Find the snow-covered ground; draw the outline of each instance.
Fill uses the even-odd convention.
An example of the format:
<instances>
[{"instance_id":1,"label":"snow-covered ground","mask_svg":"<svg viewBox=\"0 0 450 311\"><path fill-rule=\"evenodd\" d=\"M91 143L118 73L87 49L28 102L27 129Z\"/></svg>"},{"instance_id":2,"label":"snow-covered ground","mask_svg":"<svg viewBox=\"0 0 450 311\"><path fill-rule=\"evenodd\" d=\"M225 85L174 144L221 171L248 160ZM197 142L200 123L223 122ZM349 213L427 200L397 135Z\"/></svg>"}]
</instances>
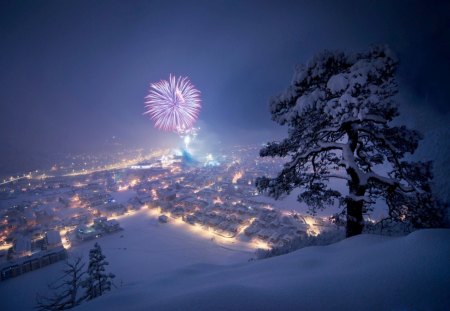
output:
<instances>
[{"instance_id":1,"label":"snow-covered ground","mask_svg":"<svg viewBox=\"0 0 450 311\"><path fill-rule=\"evenodd\" d=\"M80 254L87 258L88 251L97 240L111 265L107 268L117 276L114 281L118 288L102 297L82 304L76 310L291 310L446 310L450 304L450 229L421 230L404 237L386 237L371 235L362 235L327 246L305 248L287 255L256 261L247 262L253 255L251 249L246 249L241 245L221 245L189 230L182 224L161 224L145 209L130 216L118 219L126 230L71 248L70 255ZM36 292L45 293L47 284L58 277L63 266L61 262L0 283L0 310L33 310Z\"/></svg>"},{"instance_id":2,"label":"snow-covered ground","mask_svg":"<svg viewBox=\"0 0 450 311\"><path fill-rule=\"evenodd\" d=\"M229 244L225 245L207 238L187 229L189 225L178 224L174 223L162 224L157 221L155 216L150 214L146 208L130 216L119 217L119 221L124 230L92 241L85 242L70 249L69 255L74 256L81 255L87 260L89 250L95 242L99 243L109 262L109 271L116 274L115 283L118 287L124 288L147 281L159 275L194 264L204 264L225 265L248 261L253 255L253 250L239 245ZM46 294L47 284L58 278L63 267L63 261L0 283L0 311L15 310L32 310L35 303L36 293Z\"/></svg>"},{"instance_id":3,"label":"snow-covered ground","mask_svg":"<svg viewBox=\"0 0 450 311\"><path fill-rule=\"evenodd\" d=\"M206 263L191 265L169 271L162 272L140 282L126 285L104 296L79 306L76 310L181 310L185 311L194 310L447 310L450 303L450 229L435 229L418 231L404 237L386 237L371 235L363 235L351 238L329 246L305 248L290 254L259 261L223 266L213 265Z\"/></svg>"},{"instance_id":4,"label":"snow-covered ground","mask_svg":"<svg viewBox=\"0 0 450 311\"><path fill-rule=\"evenodd\" d=\"M128 200L136 196L136 192L133 190L128 190L124 191L113 192L112 195L112 196L116 201L116 203L121 204L126 204Z\"/></svg>"}]
</instances>

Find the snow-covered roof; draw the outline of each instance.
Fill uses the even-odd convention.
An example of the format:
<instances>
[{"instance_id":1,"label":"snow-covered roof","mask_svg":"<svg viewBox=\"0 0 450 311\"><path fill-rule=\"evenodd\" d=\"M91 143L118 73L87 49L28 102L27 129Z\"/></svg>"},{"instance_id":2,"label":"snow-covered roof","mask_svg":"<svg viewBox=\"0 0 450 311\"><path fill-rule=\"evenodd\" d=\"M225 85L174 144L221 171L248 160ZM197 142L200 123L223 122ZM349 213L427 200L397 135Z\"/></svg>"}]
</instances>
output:
<instances>
[{"instance_id":1,"label":"snow-covered roof","mask_svg":"<svg viewBox=\"0 0 450 311\"><path fill-rule=\"evenodd\" d=\"M14 246L14 250L16 253L20 253L27 252L31 251L31 243L30 239L22 237L17 239Z\"/></svg>"},{"instance_id":2,"label":"snow-covered roof","mask_svg":"<svg viewBox=\"0 0 450 311\"><path fill-rule=\"evenodd\" d=\"M113 219L111 220L106 221L105 225L108 226L112 226L110 227L115 226L119 226L119 222L116 220Z\"/></svg>"},{"instance_id":3,"label":"snow-covered roof","mask_svg":"<svg viewBox=\"0 0 450 311\"><path fill-rule=\"evenodd\" d=\"M46 238L48 246L49 245L56 245L61 243L61 237L59 232L54 230L50 231L49 230L46 234Z\"/></svg>"}]
</instances>

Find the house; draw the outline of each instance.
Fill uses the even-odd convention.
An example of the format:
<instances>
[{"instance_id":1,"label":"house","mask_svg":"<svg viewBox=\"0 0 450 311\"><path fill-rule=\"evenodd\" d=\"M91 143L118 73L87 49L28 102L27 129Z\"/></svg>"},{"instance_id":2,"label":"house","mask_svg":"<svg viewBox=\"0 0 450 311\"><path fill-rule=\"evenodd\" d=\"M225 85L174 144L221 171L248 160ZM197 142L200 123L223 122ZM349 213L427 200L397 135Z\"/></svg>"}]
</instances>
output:
<instances>
[{"instance_id":1,"label":"house","mask_svg":"<svg viewBox=\"0 0 450 311\"><path fill-rule=\"evenodd\" d=\"M83 241L93 239L99 235L95 229L96 228L85 226L87 225L81 225L76 228L76 234L77 238Z\"/></svg>"},{"instance_id":2,"label":"house","mask_svg":"<svg viewBox=\"0 0 450 311\"><path fill-rule=\"evenodd\" d=\"M158 220L162 223L168 223L169 219L168 216L164 215L162 215L158 217Z\"/></svg>"},{"instance_id":3,"label":"house","mask_svg":"<svg viewBox=\"0 0 450 311\"><path fill-rule=\"evenodd\" d=\"M47 249L56 248L54 247L62 246L62 242L60 234L58 231L53 230L47 232L45 237L45 241L47 246Z\"/></svg>"},{"instance_id":4,"label":"house","mask_svg":"<svg viewBox=\"0 0 450 311\"><path fill-rule=\"evenodd\" d=\"M174 208L171 213L173 217L178 218L183 217L185 213L185 211L182 207L178 206Z\"/></svg>"},{"instance_id":5,"label":"house","mask_svg":"<svg viewBox=\"0 0 450 311\"><path fill-rule=\"evenodd\" d=\"M116 220L107 220L107 221L103 223L102 227L105 232L109 233L117 231L121 229L118 221Z\"/></svg>"},{"instance_id":6,"label":"house","mask_svg":"<svg viewBox=\"0 0 450 311\"><path fill-rule=\"evenodd\" d=\"M21 237L15 241L13 248L13 256L14 258L18 258L28 256L32 255L31 254L31 241L29 238Z\"/></svg>"},{"instance_id":7,"label":"house","mask_svg":"<svg viewBox=\"0 0 450 311\"><path fill-rule=\"evenodd\" d=\"M94 226L96 229L100 229L104 226L102 225L107 222L107 218L105 217L99 217L95 219L94 220Z\"/></svg>"}]
</instances>

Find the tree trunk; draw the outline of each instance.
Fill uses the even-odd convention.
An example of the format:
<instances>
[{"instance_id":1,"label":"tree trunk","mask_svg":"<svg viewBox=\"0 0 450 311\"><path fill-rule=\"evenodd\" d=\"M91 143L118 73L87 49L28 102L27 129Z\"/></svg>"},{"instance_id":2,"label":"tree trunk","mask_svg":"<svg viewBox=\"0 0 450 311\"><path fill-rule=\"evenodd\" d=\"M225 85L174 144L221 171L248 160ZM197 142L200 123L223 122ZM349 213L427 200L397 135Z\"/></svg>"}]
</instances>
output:
<instances>
[{"instance_id":1,"label":"tree trunk","mask_svg":"<svg viewBox=\"0 0 450 311\"><path fill-rule=\"evenodd\" d=\"M364 226L363 215L363 201L359 201L347 200L347 216L346 233L346 237L349 237L361 234Z\"/></svg>"},{"instance_id":2,"label":"tree trunk","mask_svg":"<svg viewBox=\"0 0 450 311\"><path fill-rule=\"evenodd\" d=\"M347 214L346 237L349 237L361 234L364 226L363 215L363 210L364 202L361 200L356 201L352 199L347 199ZM354 196L365 196L366 188L360 185L360 182L358 174L355 170L355 168L351 166L347 168L347 172L351 178L351 181L348 182L349 189L349 193ZM347 130L348 139L348 143L351 153L351 160L354 161L354 154L357 147L358 141L358 133L350 124Z\"/></svg>"}]
</instances>

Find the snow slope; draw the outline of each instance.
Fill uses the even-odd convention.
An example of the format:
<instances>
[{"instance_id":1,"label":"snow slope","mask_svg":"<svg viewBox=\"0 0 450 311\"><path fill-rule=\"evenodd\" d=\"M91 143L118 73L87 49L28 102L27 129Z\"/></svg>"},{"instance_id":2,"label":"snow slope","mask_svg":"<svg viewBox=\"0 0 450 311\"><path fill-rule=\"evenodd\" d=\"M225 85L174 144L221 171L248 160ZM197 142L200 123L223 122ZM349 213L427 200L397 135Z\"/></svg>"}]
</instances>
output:
<instances>
[{"instance_id":1,"label":"snow slope","mask_svg":"<svg viewBox=\"0 0 450 311\"><path fill-rule=\"evenodd\" d=\"M363 235L351 238L329 246L305 248L290 254L260 261L221 266L205 264L197 264L155 275L147 280L124 286L104 296L80 306L74 310L181 310L185 311L194 310L447 310L450 303L450 229L435 229L415 232L405 237L385 237L370 235Z\"/></svg>"},{"instance_id":2,"label":"snow slope","mask_svg":"<svg viewBox=\"0 0 450 311\"><path fill-rule=\"evenodd\" d=\"M119 223L125 230L77 245L68 250L70 256L81 256L87 261L89 251L95 242L99 243L109 262L108 270L116 275L114 281L117 286L126 286L152 279L160 273L165 273L194 264L201 263L221 265L225 265L248 261L253 255L254 250L238 248L233 244L224 246L205 237L197 235L186 229L189 225L182 226L171 223L167 224L160 224L154 216L144 209L130 216L119 217ZM63 261L0 283L0 311L21 311L34 310L36 293L48 295L47 285L59 278L64 267Z\"/></svg>"}]
</instances>

